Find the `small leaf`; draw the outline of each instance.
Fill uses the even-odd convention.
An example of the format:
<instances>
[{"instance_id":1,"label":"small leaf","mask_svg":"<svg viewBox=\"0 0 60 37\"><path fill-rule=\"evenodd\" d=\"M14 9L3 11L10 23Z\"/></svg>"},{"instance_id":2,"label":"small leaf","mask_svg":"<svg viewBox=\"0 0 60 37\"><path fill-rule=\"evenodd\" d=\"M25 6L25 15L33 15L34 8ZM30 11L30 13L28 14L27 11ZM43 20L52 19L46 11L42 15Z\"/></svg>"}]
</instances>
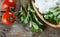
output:
<instances>
[{"instance_id":1,"label":"small leaf","mask_svg":"<svg viewBox=\"0 0 60 37\"><path fill-rule=\"evenodd\" d=\"M30 15L28 11L26 16L25 17L24 22L26 25L29 21L29 19Z\"/></svg>"},{"instance_id":2,"label":"small leaf","mask_svg":"<svg viewBox=\"0 0 60 37\"><path fill-rule=\"evenodd\" d=\"M60 19L60 15L59 15L56 17Z\"/></svg>"},{"instance_id":3,"label":"small leaf","mask_svg":"<svg viewBox=\"0 0 60 37\"><path fill-rule=\"evenodd\" d=\"M39 25L43 25L38 19L36 15L35 14L34 12L33 15L33 16L36 21Z\"/></svg>"},{"instance_id":4,"label":"small leaf","mask_svg":"<svg viewBox=\"0 0 60 37\"><path fill-rule=\"evenodd\" d=\"M36 29L38 29L38 25L37 24L33 22L33 27Z\"/></svg>"},{"instance_id":5,"label":"small leaf","mask_svg":"<svg viewBox=\"0 0 60 37\"><path fill-rule=\"evenodd\" d=\"M37 32L37 31L32 25L32 30L33 32Z\"/></svg>"},{"instance_id":6,"label":"small leaf","mask_svg":"<svg viewBox=\"0 0 60 37\"><path fill-rule=\"evenodd\" d=\"M60 8L59 7L55 9L58 11L60 11Z\"/></svg>"},{"instance_id":7,"label":"small leaf","mask_svg":"<svg viewBox=\"0 0 60 37\"><path fill-rule=\"evenodd\" d=\"M30 7L30 4L28 4L28 12L31 8Z\"/></svg>"},{"instance_id":8,"label":"small leaf","mask_svg":"<svg viewBox=\"0 0 60 37\"><path fill-rule=\"evenodd\" d=\"M53 13L57 11L53 8L50 8L49 11Z\"/></svg>"},{"instance_id":9,"label":"small leaf","mask_svg":"<svg viewBox=\"0 0 60 37\"><path fill-rule=\"evenodd\" d=\"M26 25L28 22L29 18L27 17L25 17L24 22Z\"/></svg>"},{"instance_id":10,"label":"small leaf","mask_svg":"<svg viewBox=\"0 0 60 37\"><path fill-rule=\"evenodd\" d=\"M31 7L29 3L28 7L28 11L33 12L35 12Z\"/></svg>"},{"instance_id":11,"label":"small leaf","mask_svg":"<svg viewBox=\"0 0 60 37\"><path fill-rule=\"evenodd\" d=\"M43 29L39 28L39 31L42 32L43 32Z\"/></svg>"},{"instance_id":12,"label":"small leaf","mask_svg":"<svg viewBox=\"0 0 60 37\"><path fill-rule=\"evenodd\" d=\"M20 17L20 21L23 22L24 21L24 17L22 17L24 16Z\"/></svg>"},{"instance_id":13,"label":"small leaf","mask_svg":"<svg viewBox=\"0 0 60 37\"><path fill-rule=\"evenodd\" d=\"M60 11L56 12L54 12L53 15L56 16L59 14L60 14Z\"/></svg>"},{"instance_id":14,"label":"small leaf","mask_svg":"<svg viewBox=\"0 0 60 37\"><path fill-rule=\"evenodd\" d=\"M48 15L49 19L53 19L54 15L53 14L49 14L51 15Z\"/></svg>"},{"instance_id":15,"label":"small leaf","mask_svg":"<svg viewBox=\"0 0 60 37\"><path fill-rule=\"evenodd\" d=\"M49 19L49 16L48 15L44 15L44 17L45 19Z\"/></svg>"},{"instance_id":16,"label":"small leaf","mask_svg":"<svg viewBox=\"0 0 60 37\"><path fill-rule=\"evenodd\" d=\"M32 12L36 12L35 11L31 9L30 11Z\"/></svg>"},{"instance_id":17,"label":"small leaf","mask_svg":"<svg viewBox=\"0 0 60 37\"><path fill-rule=\"evenodd\" d=\"M30 21L30 27L32 27L32 21Z\"/></svg>"}]
</instances>

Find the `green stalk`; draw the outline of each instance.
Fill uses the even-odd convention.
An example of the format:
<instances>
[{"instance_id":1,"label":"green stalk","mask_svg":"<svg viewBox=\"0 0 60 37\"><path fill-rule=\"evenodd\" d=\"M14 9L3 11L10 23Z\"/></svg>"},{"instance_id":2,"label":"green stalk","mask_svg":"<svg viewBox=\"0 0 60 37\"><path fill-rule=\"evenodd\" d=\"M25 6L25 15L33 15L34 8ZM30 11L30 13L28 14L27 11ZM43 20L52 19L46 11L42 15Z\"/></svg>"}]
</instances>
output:
<instances>
[{"instance_id":1,"label":"green stalk","mask_svg":"<svg viewBox=\"0 0 60 37\"><path fill-rule=\"evenodd\" d=\"M43 25L38 19L35 14L36 13L32 13L34 18L38 24Z\"/></svg>"},{"instance_id":2,"label":"green stalk","mask_svg":"<svg viewBox=\"0 0 60 37\"><path fill-rule=\"evenodd\" d=\"M29 19L30 15L28 11L26 16L25 17L24 22L26 25L29 21Z\"/></svg>"}]
</instances>

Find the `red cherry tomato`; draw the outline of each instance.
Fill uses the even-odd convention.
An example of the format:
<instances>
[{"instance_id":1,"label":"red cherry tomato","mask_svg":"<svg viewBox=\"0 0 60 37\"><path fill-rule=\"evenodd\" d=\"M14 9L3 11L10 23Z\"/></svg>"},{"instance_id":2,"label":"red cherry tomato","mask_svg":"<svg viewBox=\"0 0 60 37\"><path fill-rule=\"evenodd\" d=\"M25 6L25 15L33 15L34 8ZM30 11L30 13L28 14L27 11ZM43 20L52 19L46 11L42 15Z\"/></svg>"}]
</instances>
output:
<instances>
[{"instance_id":1,"label":"red cherry tomato","mask_svg":"<svg viewBox=\"0 0 60 37\"><path fill-rule=\"evenodd\" d=\"M4 11L9 10L14 11L16 8L16 2L13 0L4 0L2 3L2 7Z\"/></svg>"},{"instance_id":2,"label":"red cherry tomato","mask_svg":"<svg viewBox=\"0 0 60 37\"><path fill-rule=\"evenodd\" d=\"M12 12L7 11L3 14L3 16L2 16L2 22L7 25L11 25L15 21L16 18L15 15ZM9 18L10 18L10 19ZM12 18L12 19L11 18ZM10 20L11 19L11 20Z\"/></svg>"}]
</instances>

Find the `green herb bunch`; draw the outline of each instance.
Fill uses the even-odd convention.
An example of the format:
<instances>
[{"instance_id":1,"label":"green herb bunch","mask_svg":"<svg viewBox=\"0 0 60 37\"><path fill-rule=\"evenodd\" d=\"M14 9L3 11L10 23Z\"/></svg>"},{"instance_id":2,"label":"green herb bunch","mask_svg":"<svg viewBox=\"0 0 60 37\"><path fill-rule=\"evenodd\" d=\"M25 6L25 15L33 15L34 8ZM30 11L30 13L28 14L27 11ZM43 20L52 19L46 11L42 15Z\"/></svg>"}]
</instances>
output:
<instances>
[{"instance_id":1,"label":"green herb bunch","mask_svg":"<svg viewBox=\"0 0 60 37\"><path fill-rule=\"evenodd\" d=\"M18 16L20 22L26 24L28 24L29 23L32 31L35 32L42 32L44 30L42 28L45 26L43 24L36 14L34 9L33 8L31 4L29 4L25 7L26 6L22 5L19 12L19 16L18 14L19 18Z\"/></svg>"},{"instance_id":2,"label":"green herb bunch","mask_svg":"<svg viewBox=\"0 0 60 37\"><path fill-rule=\"evenodd\" d=\"M58 24L60 21L60 7L55 7L57 8L53 8L49 9L48 13L44 15L44 18L54 24Z\"/></svg>"}]
</instances>

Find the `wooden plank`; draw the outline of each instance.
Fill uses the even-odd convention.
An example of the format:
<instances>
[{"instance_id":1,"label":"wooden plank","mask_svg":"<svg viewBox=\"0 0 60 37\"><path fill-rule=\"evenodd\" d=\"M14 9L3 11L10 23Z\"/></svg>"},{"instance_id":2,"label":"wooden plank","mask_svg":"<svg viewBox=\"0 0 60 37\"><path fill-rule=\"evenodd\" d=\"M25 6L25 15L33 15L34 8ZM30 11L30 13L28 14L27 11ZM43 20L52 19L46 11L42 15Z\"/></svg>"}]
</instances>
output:
<instances>
[{"instance_id":1,"label":"wooden plank","mask_svg":"<svg viewBox=\"0 0 60 37\"><path fill-rule=\"evenodd\" d=\"M4 12L0 11L0 17L4 14L2 13Z\"/></svg>"}]
</instances>

